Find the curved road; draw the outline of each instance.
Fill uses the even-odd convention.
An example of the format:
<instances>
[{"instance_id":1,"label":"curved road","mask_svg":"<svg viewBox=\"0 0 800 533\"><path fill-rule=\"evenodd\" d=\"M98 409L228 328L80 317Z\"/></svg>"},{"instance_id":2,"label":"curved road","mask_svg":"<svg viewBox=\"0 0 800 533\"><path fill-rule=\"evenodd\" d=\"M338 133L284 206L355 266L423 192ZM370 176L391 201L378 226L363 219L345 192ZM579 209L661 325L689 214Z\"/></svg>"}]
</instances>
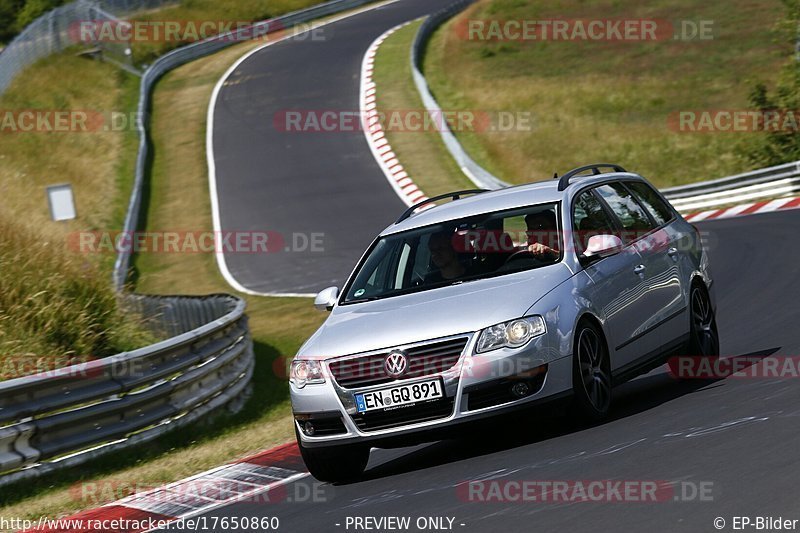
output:
<instances>
[{"instance_id":1,"label":"curved road","mask_svg":"<svg viewBox=\"0 0 800 533\"><path fill-rule=\"evenodd\" d=\"M238 503L209 512L207 516L278 516L281 531L344 531L347 517L411 516L413 520L429 516L453 518L456 531L688 531L715 531L712 520L722 516L730 526L733 515L768 516L800 519L798 435L800 424L800 385L797 379L728 379L717 381L679 382L670 378L662 367L616 389L611 420L593 427L579 427L562 418L530 415L495 423L471 436L404 449L373 451L365 480L350 485L317 487L325 502ZM793 245L800 222L800 209L703 223L717 284L722 355L794 356L800 353L800 336L797 332L800 268ZM508 480L648 480L685 481L707 488L711 501L636 503L487 503L463 501L456 487L466 481L496 477ZM302 497L314 481L309 476L288 486L286 494Z\"/></svg>"},{"instance_id":2,"label":"curved road","mask_svg":"<svg viewBox=\"0 0 800 533\"><path fill-rule=\"evenodd\" d=\"M406 208L387 181L369 149L363 133L356 128L331 132L299 131L286 118L286 112L356 112L359 108L360 67L368 46L386 30L398 24L438 10L450 0L406 0L374 9L326 26L315 32L316 38L306 36L276 43L250 56L233 71L220 90L214 109L213 146L221 231L275 231L289 252L225 254L226 266L236 281L247 289L264 293L312 293L331 285L341 285L375 235L391 223ZM312 251L312 238L317 244Z\"/></svg>"},{"instance_id":3,"label":"curved road","mask_svg":"<svg viewBox=\"0 0 800 533\"><path fill-rule=\"evenodd\" d=\"M724 517L729 531L733 515L768 516L800 519L797 484L800 477L797 436L800 423L799 380L727 379L719 381L676 382L661 368L616 389L612 419L593 427L580 427L563 418L529 414L498 422L462 438L405 449L373 451L365 480L349 485L320 487L326 502L238 503L209 512L208 516L279 516L282 531L346 531L346 517L409 516L413 519L429 516L454 518L453 529L464 531L715 531L714 518ZM228 267L243 285L257 291L308 292L341 281L371 238L403 208L374 161L361 133L288 134L273 128L273 114L283 109L356 110L361 57L372 40L390 27L438 8L440 1L407 0L330 25L324 42L290 41L272 46L243 62L225 84L216 108L214 137L222 229L267 229L285 232L325 232L325 254L300 253L228 256ZM800 336L797 332L800 266L795 248L800 209L701 223L716 276L722 355L799 356ZM709 501L642 503L484 503L463 501L457 488L464 481L496 477L508 480L661 480L690 482L710 489ZM313 480L307 477L287 487L288 494L301 494Z\"/></svg>"}]
</instances>

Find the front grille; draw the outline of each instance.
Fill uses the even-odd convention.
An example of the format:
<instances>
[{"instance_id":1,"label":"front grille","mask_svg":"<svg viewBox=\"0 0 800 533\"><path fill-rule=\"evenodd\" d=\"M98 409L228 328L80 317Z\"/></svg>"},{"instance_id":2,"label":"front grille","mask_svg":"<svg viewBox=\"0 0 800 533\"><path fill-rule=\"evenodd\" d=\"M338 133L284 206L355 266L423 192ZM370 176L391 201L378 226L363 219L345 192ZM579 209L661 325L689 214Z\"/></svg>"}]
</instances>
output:
<instances>
[{"instance_id":1,"label":"front grille","mask_svg":"<svg viewBox=\"0 0 800 533\"><path fill-rule=\"evenodd\" d=\"M360 430L367 431L373 431L433 420L449 416L453 412L454 398L442 398L412 405L399 407L394 409L374 411L352 415L352 419Z\"/></svg>"},{"instance_id":2,"label":"front grille","mask_svg":"<svg viewBox=\"0 0 800 533\"><path fill-rule=\"evenodd\" d=\"M468 339L465 337L416 346L404 350L407 356L408 364L407 372L398 379L410 379L440 373L453 367L458 361ZM387 375L384 364L386 358L390 351L347 359L334 361L329 364L330 369L337 382L344 388L356 388L383 384L391 382L397 379Z\"/></svg>"}]
</instances>

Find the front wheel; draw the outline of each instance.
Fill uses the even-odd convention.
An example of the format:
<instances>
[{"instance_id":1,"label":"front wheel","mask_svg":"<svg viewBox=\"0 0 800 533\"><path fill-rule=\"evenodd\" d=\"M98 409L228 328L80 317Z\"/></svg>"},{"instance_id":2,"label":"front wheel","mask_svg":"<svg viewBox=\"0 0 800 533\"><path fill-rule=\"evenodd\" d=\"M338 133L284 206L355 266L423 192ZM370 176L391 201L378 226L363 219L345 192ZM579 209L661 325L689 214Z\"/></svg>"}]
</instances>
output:
<instances>
[{"instance_id":1,"label":"front wheel","mask_svg":"<svg viewBox=\"0 0 800 533\"><path fill-rule=\"evenodd\" d=\"M573 390L575 407L579 416L590 421L596 421L605 417L610 410L612 391L612 383L608 350L601 334L597 327L589 322L581 322L576 331L573 355Z\"/></svg>"},{"instance_id":2,"label":"front wheel","mask_svg":"<svg viewBox=\"0 0 800 533\"><path fill-rule=\"evenodd\" d=\"M298 434L297 440L301 455L311 475L318 480L332 483L353 481L359 478L363 473L368 461L370 451L368 447L355 445L336 446L317 448L310 448L304 447Z\"/></svg>"}]
</instances>

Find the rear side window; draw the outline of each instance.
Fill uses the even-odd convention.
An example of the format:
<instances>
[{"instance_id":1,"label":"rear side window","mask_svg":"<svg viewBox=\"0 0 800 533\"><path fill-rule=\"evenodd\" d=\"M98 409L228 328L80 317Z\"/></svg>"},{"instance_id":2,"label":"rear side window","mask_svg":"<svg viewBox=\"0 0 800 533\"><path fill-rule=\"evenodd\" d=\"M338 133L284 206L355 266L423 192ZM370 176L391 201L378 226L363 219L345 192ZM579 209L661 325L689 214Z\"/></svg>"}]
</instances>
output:
<instances>
[{"instance_id":1,"label":"rear side window","mask_svg":"<svg viewBox=\"0 0 800 533\"><path fill-rule=\"evenodd\" d=\"M603 198L620 221L624 232L630 241L655 228L651 220L645 211L627 189L619 182L600 186L596 189Z\"/></svg>"},{"instance_id":2,"label":"rear side window","mask_svg":"<svg viewBox=\"0 0 800 533\"><path fill-rule=\"evenodd\" d=\"M672 220L673 214L671 209L654 189L646 183L640 182L626 182L625 184L639 201L648 211L656 221L659 226L663 225Z\"/></svg>"},{"instance_id":3,"label":"rear side window","mask_svg":"<svg viewBox=\"0 0 800 533\"><path fill-rule=\"evenodd\" d=\"M575 198L573 210L573 228L576 238L577 253L582 253L586 248L590 237L594 235L603 234L616 234L617 232L613 222L604 209L601 203L591 191L585 191Z\"/></svg>"}]
</instances>

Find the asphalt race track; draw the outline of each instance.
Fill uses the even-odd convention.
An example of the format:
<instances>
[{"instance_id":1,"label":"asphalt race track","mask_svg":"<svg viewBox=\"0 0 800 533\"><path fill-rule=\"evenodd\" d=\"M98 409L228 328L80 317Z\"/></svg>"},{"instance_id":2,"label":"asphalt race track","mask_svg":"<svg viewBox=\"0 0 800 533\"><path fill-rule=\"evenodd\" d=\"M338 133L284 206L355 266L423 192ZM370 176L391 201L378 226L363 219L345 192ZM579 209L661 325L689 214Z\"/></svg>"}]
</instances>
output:
<instances>
[{"instance_id":1,"label":"asphalt race track","mask_svg":"<svg viewBox=\"0 0 800 533\"><path fill-rule=\"evenodd\" d=\"M374 451L364 479L354 484L318 487L327 501L235 504L209 512L208 516L279 516L281 532L346 531L347 517L410 516L413 522L419 517L448 517L457 531L715 531L714 518L724 518L730 531L733 516L800 518L800 456L796 442L800 421L799 381L791 379L729 379L677 382L661 368L616 389L611 420L589 428L547 413L527 413L495 423L467 437L404 449ZM361 58L369 43L389 27L435 9L440 2L408 0L334 24L326 42L288 42L275 45L245 61L224 87L216 110L215 148L223 229L269 229L284 232L326 232L324 256L296 253L228 256L228 266L242 285L257 291L306 292L341 282L372 237L404 208L372 159L362 134L286 134L272 128L272 115L279 109L357 109L358 79ZM800 356L798 330L800 291L796 228L800 227L800 209L698 223L704 231L715 277L722 356ZM668 500L655 503L490 503L467 501L458 487L468 480L493 479L512 480L660 480L710 488L705 496L686 494L687 501ZM315 481L309 476L287 487L287 494L299 494Z\"/></svg>"},{"instance_id":2,"label":"asphalt race track","mask_svg":"<svg viewBox=\"0 0 800 533\"><path fill-rule=\"evenodd\" d=\"M714 531L713 519L723 517L730 527L732 515L799 517L798 484L800 477L800 457L796 443L800 418L800 395L796 379L729 379L714 381L675 381L662 367L616 389L611 420L593 427L580 427L563 418L529 414L494 424L472 436L405 449L373 451L365 479L354 484L316 487L328 501L311 503L285 502L270 504L240 503L215 510L207 516L278 516L281 531L344 531L347 516L408 516L452 517L457 531L680 531ZM800 268L795 259L796 228L800 226L800 209L697 224L706 233L717 285L722 354L726 356L753 354L793 357L800 352L797 330ZM685 488L690 501L591 503L490 503L465 501L457 487L465 481L494 478L506 480L658 480L693 483L687 487L710 487L711 501L700 501ZM310 476L287 487L287 494L305 494L313 480Z\"/></svg>"},{"instance_id":3,"label":"asphalt race track","mask_svg":"<svg viewBox=\"0 0 800 533\"><path fill-rule=\"evenodd\" d=\"M226 263L235 280L248 289L266 293L313 293L331 285L341 285L375 235L395 220L406 207L392 189L372 155L362 131L305 132L285 131L285 111L356 112L359 108L360 67L365 52L374 39L393 26L440 9L448 0L408 0L378 8L321 28L315 38L300 36L267 47L241 63L222 87L215 106L213 140L221 228L223 232L269 231L279 233L282 246L292 252L226 254ZM320 251L311 250L312 234L322 234Z\"/></svg>"}]
</instances>

